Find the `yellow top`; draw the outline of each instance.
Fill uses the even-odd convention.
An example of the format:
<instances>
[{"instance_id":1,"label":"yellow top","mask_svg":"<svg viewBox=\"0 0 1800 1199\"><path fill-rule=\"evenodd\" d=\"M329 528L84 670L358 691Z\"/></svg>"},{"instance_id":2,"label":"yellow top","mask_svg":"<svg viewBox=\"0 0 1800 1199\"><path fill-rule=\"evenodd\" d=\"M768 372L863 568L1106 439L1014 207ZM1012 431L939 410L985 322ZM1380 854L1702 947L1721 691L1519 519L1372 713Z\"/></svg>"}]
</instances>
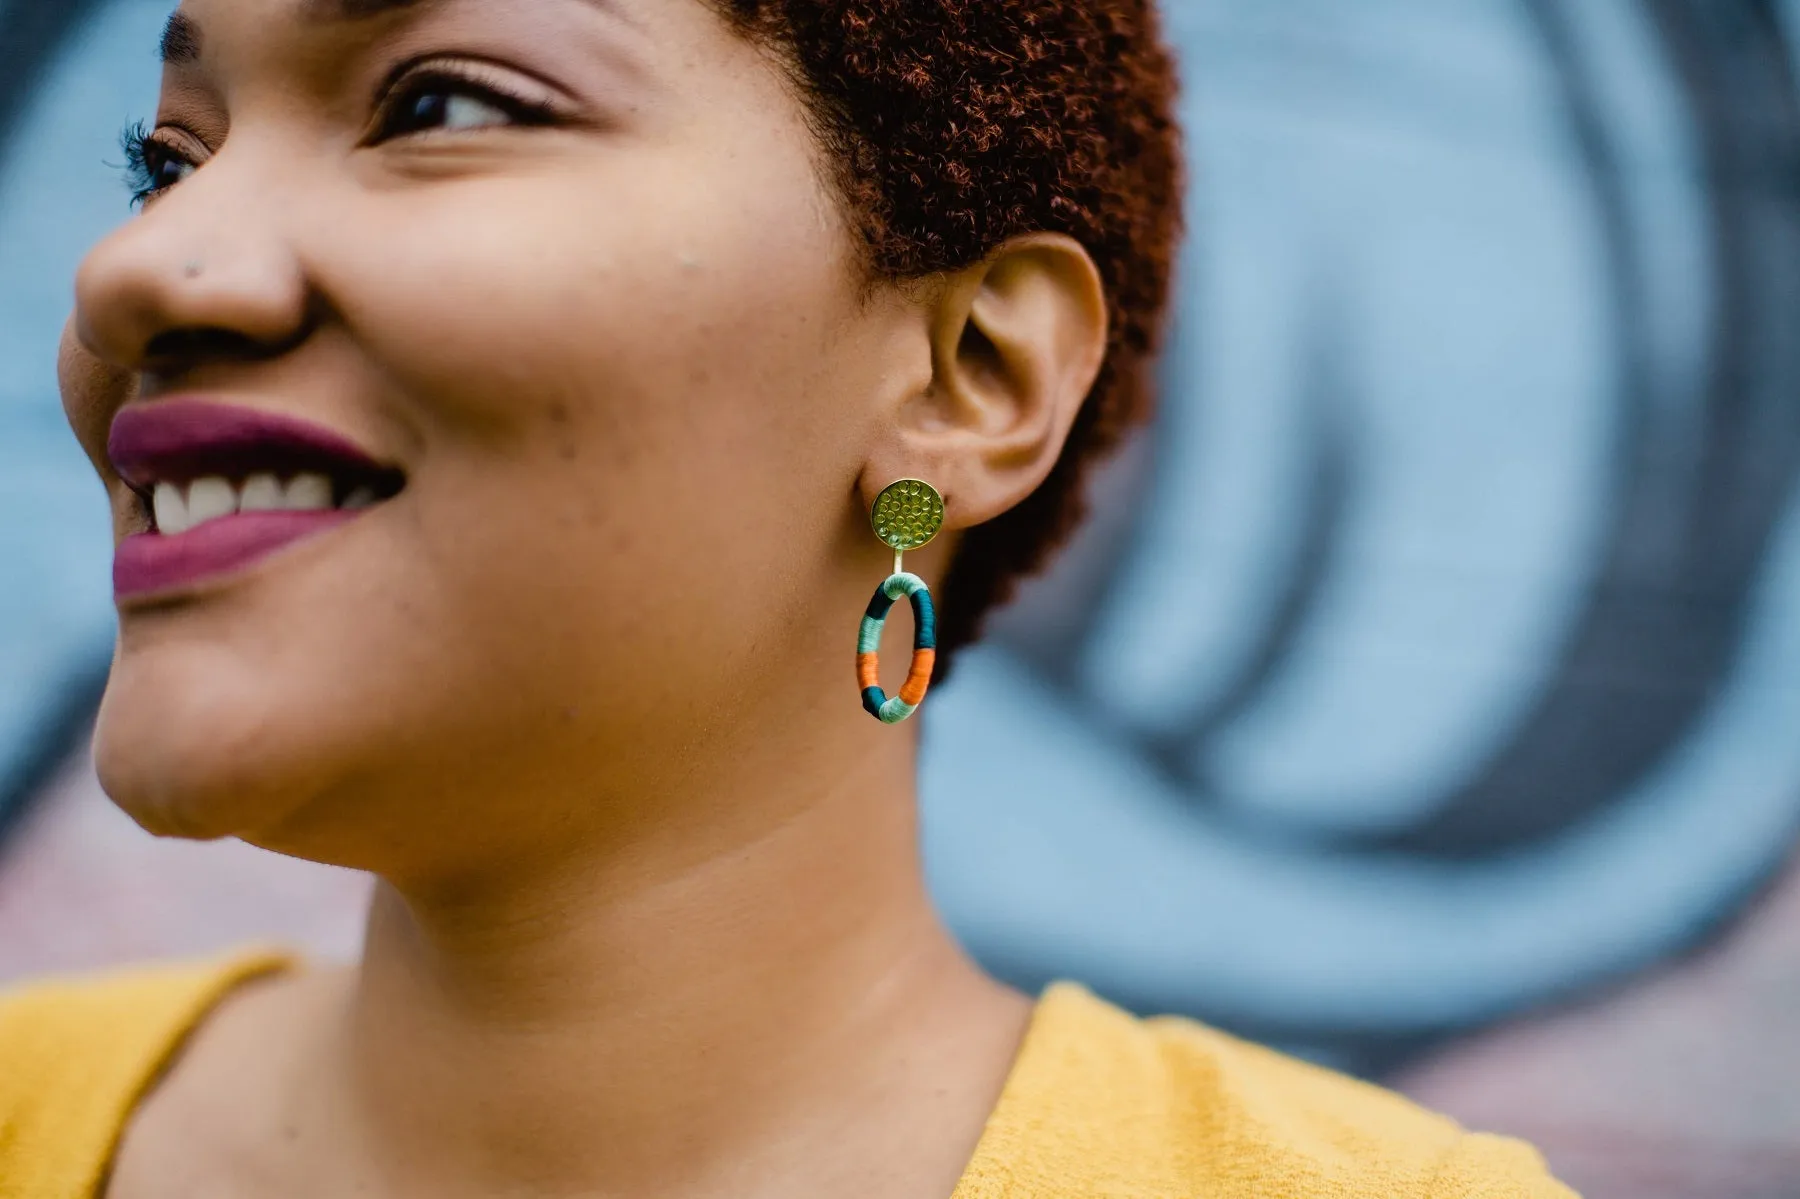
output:
<instances>
[{"instance_id":1,"label":"yellow top","mask_svg":"<svg viewBox=\"0 0 1800 1199\"><path fill-rule=\"evenodd\" d=\"M1536 1152L1522 1143L1470 1133L1398 1096L1179 1019L1138 1020L1068 983L1047 990L966 1174L951 1199L1545 1199L1572 1199L1572 1193L1550 1178ZM111 1154L131 1111L205 1014L238 983L288 964L280 955L259 954L222 961L35 987L0 1000L0 1199L88 1199L100 1192Z\"/></svg>"}]
</instances>

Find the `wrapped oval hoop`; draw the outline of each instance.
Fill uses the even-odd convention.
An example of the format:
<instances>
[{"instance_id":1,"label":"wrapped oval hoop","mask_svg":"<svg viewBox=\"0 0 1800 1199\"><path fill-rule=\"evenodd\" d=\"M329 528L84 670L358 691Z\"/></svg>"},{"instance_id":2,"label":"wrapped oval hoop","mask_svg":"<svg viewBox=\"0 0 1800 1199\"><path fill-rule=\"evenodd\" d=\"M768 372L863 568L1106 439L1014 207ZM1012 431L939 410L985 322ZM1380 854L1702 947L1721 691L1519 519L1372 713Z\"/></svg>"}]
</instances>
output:
<instances>
[{"instance_id":1,"label":"wrapped oval hoop","mask_svg":"<svg viewBox=\"0 0 1800 1199\"><path fill-rule=\"evenodd\" d=\"M899 723L913 714L924 699L934 669L936 643L935 610L928 586L916 575L902 572L890 576L876 591L863 618L857 643L857 674L865 710L885 723ZM888 613L895 602L903 596L911 601L915 619L914 651L907 678L895 697L887 697L878 682L879 649Z\"/></svg>"},{"instance_id":2,"label":"wrapped oval hoop","mask_svg":"<svg viewBox=\"0 0 1800 1199\"><path fill-rule=\"evenodd\" d=\"M929 543L941 529L945 514L943 497L929 484L917 479L903 479L885 487L870 511L871 525L878 538L894 550L894 571L876 590L859 628L856 662L858 682L865 710L887 725L904 721L916 711L926 695L936 662L936 614L929 587L919 576L903 571L903 553ZM889 698L879 685L879 648L891 605L904 596L912 604L915 620L914 652L907 677L897 696Z\"/></svg>"}]
</instances>

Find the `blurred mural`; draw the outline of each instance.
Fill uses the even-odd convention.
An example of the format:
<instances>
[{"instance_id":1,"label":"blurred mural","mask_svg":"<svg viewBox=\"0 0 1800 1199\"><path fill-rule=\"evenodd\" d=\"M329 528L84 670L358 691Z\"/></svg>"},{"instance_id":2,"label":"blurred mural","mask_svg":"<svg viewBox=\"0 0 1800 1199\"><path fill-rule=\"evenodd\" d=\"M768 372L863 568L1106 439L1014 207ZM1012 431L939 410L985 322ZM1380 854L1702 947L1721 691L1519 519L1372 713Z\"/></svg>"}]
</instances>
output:
<instances>
[{"instance_id":1,"label":"blurred mural","mask_svg":"<svg viewBox=\"0 0 1800 1199\"><path fill-rule=\"evenodd\" d=\"M926 732L927 853L938 893L961 935L997 971L1026 985L1069 973L1140 1009L1177 1010L1403 1086L1478 1123L1530 1135L1590 1195L1800 1197L1800 181L1799 0L1165 0L1184 63L1195 190L1163 419L1099 483L1095 519L1053 576L1031 587L937 699ZM292 863L156 857L103 809L79 760L48 786L85 729L110 633L105 513L55 401L54 352L81 248L126 214L112 140L154 97L153 44L169 0L0 0L0 710L0 818L14 816L0 863L0 978L39 962L18 948L59 918L50 894L105 907L104 880L232 899L155 909L235 938L258 878L285 879L247 929L343 943L357 892L295 880Z\"/></svg>"}]
</instances>

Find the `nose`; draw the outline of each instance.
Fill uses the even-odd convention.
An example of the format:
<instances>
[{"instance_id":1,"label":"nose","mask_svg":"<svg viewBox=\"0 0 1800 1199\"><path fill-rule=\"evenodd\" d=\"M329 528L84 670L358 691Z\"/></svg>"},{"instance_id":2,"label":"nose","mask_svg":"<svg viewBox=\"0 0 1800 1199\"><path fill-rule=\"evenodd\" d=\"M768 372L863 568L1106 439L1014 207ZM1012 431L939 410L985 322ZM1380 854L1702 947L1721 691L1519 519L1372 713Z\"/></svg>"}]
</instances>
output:
<instances>
[{"instance_id":1,"label":"nose","mask_svg":"<svg viewBox=\"0 0 1800 1199\"><path fill-rule=\"evenodd\" d=\"M110 366L138 373L180 371L205 354L227 353L234 357L274 355L305 337L309 305L307 278L283 221L290 208L250 155L235 157L226 148L160 197L90 251L77 273L74 330L84 348Z\"/></svg>"}]
</instances>

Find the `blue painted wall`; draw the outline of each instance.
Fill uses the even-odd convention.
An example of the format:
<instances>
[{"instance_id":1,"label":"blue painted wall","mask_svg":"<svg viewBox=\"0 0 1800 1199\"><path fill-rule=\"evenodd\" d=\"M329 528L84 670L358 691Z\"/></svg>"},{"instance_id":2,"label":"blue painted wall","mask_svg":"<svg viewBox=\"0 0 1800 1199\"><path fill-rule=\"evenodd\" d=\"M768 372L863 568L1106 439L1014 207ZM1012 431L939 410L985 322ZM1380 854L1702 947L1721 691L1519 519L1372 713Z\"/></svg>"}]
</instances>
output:
<instances>
[{"instance_id":1,"label":"blue painted wall","mask_svg":"<svg viewBox=\"0 0 1800 1199\"><path fill-rule=\"evenodd\" d=\"M1101 484L1097 520L1048 582L1033 589L935 700L927 728L927 851L936 887L957 929L995 968L1024 983L1073 972L1140 1006L1190 1011L1349 1065L1372 1067L1423 1041L1586 990L1684 953L1741 914L1800 843L1800 210L1790 5L1761 0L1173 0L1168 18L1184 57L1195 191L1163 420ZM80 251L127 211L112 169L118 128L154 104L153 46L167 0L0 0L0 385L0 803L17 805L51 751L82 721L110 637L105 511L56 403L53 357Z\"/></svg>"},{"instance_id":2,"label":"blue painted wall","mask_svg":"<svg viewBox=\"0 0 1800 1199\"><path fill-rule=\"evenodd\" d=\"M927 779L930 857L939 891L970 944L1021 982L1077 974L1144 1008L1185 1010L1352 1065L1370 1067L1427 1039L1571 996L1684 953L1742 913L1800 840L1800 387L1800 130L1782 9L1728 0L1186 1L1169 10L1187 65L1186 119L1197 186L1163 423L1108 485L1099 529L935 704Z\"/></svg>"}]
</instances>

